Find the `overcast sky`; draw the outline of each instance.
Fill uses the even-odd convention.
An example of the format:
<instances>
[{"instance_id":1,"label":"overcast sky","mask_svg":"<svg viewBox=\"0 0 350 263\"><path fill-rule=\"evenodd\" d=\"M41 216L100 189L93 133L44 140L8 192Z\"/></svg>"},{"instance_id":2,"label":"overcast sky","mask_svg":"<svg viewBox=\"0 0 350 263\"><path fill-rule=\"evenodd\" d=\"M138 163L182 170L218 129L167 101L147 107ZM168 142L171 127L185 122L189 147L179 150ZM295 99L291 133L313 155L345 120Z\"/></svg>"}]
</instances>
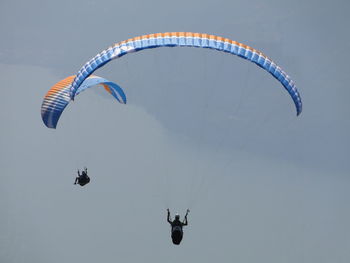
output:
<instances>
[{"instance_id":1,"label":"overcast sky","mask_svg":"<svg viewBox=\"0 0 350 263\"><path fill-rule=\"evenodd\" d=\"M349 44L350 4L346 1L257 0L217 1L196 0L160 1L91 1L34 1L0 0L0 77L1 81L0 132L0 262L8 263L115 262L289 262L346 263L350 261L350 167ZM128 55L99 69L95 74L121 85L127 95L128 105L121 105L98 87L83 92L63 113L56 130L46 128L41 120L40 109L43 97L50 87L63 78L75 74L86 61L113 43L143 34L171 31L184 31L208 33L230 38L262 51L284 69L296 83L304 105L302 115L296 118L294 104L278 81L256 65L231 55L206 49L178 48L154 49ZM171 243L169 226L166 222L166 207L183 215L187 208L191 210L183 241L178 247ZM91 183L83 187L73 185L76 170L88 166Z\"/></svg>"}]
</instances>

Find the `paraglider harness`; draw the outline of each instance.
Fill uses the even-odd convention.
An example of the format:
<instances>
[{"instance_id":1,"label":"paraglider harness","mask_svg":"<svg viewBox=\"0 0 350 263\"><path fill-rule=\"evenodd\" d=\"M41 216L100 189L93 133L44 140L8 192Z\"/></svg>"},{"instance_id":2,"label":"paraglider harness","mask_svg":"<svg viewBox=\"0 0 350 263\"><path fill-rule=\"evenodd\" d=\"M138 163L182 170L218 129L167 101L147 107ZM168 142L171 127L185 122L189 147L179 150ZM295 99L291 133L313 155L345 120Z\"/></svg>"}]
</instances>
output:
<instances>
[{"instance_id":1,"label":"paraglider harness","mask_svg":"<svg viewBox=\"0 0 350 263\"><path fill-rule=\"evenodd\" d=\"M183 226L185 226L188 224L187 217L189 211L188 209L184 218L184 221L182 222L178 219L173 220L175 221L171 221L170 217L170 213L168 209L168 221L171 225L171 235L173 244L178 245L179 245L182 240L183 236Z\"/></svg>"},{"instance_id":2,"label":"paraglider harness","mask_svg":"<svg viewBox=\"0 0 350 263\"><path fill-rule=\"evenodd\" d=\"M83 186L89 183L90 181L90 179L88 175L87 174L87 169L86 166L80 175L80 171L78 169L78 177L76 177L74 185L75 184L77 184L77 183L81 186Z\"/></svg>"}]
</instances>

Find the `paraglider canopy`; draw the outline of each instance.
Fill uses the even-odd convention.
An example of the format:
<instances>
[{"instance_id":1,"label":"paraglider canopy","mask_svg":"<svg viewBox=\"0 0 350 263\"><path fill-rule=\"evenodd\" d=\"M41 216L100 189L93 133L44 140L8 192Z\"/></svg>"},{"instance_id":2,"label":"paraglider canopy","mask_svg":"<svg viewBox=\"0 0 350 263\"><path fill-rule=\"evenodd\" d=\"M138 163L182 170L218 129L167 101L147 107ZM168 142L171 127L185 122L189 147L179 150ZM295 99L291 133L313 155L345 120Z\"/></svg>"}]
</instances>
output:
<instances>
[{"instance_id":1,"label":"paraglider canopy","mask_svg":"<svg viewBox=\"0 0 350 263\"><path fill-rule=\"evenodd\" d=\"M83 82L95 71L99 68L105 65L112 60L120 57L132 52L140 51L146 49L162 47L189 47L206 48L224 52L238 56L254 63L268 72L280 82L290 95L295 105L298 116L302 111L302 102L298 91L293 80L273 61L261 52L253 48L233 40L213 35L187 32L168 32L166 33L161 33L145 35L133 38L117 43L98 54L87 62L78 72L70 88L70 99L74 98Z\"/></svg>"},{"instance_id":2,"label":"paraglider canopy","mask_svg":"<svg viewBox=\"0 0 350 263\"><path fill-rule=\"evenodd\" d=\"M73 75L75 76L70 76L58 82L48 91L43 100L41 108L41 113L42 119L45 125L49 128L56 128L57 124L62 113L71 100L69 94L69 87L73 80L77 76ZM126 104L126 98L125 94L121 88L116 84L105 79L97 76L90 76L82 83L76 93L76 95L89 88L98 85L100 85L117 100L120 104Z\"/></svg>"}]
</instances>

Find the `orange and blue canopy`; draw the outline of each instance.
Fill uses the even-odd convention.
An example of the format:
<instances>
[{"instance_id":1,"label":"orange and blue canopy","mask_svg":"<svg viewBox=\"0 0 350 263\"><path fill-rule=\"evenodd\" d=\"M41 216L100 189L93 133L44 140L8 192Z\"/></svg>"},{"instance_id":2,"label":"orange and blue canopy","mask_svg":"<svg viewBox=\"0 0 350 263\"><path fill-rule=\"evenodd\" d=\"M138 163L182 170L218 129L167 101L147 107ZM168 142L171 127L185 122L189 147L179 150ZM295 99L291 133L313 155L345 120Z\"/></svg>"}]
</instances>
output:
<instances>
[{"instance_id":1,"label":"orange and blue canopy","mask_svg":"<svg viewBox=\"0 0 350 263\"><path fill-rule=\"evenodd\" d=\"M250 61L254 63L268 72L282 84L291 97L295 105L298 116L302 111L302 104L300 95L293 80L273 61L261 52L253 48L238 42L225 38L213 35L187 32L172 32L170 33L161 33L145 35L129 39L115 44L99 53L85 64L79 71L72 84L69 91L70 98L74 99L84 81L95 71L112 60L132 52L140 51L146 49L162 47L192 47L213 49L235 55Z\"/></svg>"},{"instance_id":2,"label":"orange and blue canopy","mask_svg":"<svg viewBox=\"0 0 350 263\"><path fill-rule=\"evenodd\" d=\"M41 108L41 113L42 119L45 125L50 128L56 128L59 119L62 113L71 100L70 95L69 88L73 80L77 76L73 75L75 76L70 76L58 82L48 91L43 100ZM75 94L77 95L81 92L88 88L98 85L100 85L108 92L119 102L126 105L126 97L122 89L118 85L103 78L96 76L90 76L84 80L77 90Z\"/></svg>"}]
</instances>

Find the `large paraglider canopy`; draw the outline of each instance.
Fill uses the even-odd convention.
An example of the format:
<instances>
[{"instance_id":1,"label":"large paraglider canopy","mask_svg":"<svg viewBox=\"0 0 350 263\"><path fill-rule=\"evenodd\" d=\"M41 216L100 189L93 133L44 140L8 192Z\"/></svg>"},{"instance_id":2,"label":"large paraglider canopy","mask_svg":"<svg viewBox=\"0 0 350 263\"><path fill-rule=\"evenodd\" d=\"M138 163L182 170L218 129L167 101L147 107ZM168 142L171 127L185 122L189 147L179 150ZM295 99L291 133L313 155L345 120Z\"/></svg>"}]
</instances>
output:
<instances>
[{"instance_id":1,"label":"large paraglider canopy","mask_svg":"<svg viewBox=\"0 0 350 263\"><path fill-rule=\"evenodd\" d=\"M79 71L70 87L70 98L73 100L83 83L92 73L112 60L132 52L140 51L146 49L162 47L190 47L207 48L228 53L238 56L254 63L268 72L280 82L290 95L295 105L298 116L302 111L302 102L298 91L293 80L273 61L261 52L253 48L238 42L225 38L213 35L187 32L173 32L171 33L162 33L145 35L126 40L115 44L101 52L87 62Z\"/></svg>"}]
</instances>

